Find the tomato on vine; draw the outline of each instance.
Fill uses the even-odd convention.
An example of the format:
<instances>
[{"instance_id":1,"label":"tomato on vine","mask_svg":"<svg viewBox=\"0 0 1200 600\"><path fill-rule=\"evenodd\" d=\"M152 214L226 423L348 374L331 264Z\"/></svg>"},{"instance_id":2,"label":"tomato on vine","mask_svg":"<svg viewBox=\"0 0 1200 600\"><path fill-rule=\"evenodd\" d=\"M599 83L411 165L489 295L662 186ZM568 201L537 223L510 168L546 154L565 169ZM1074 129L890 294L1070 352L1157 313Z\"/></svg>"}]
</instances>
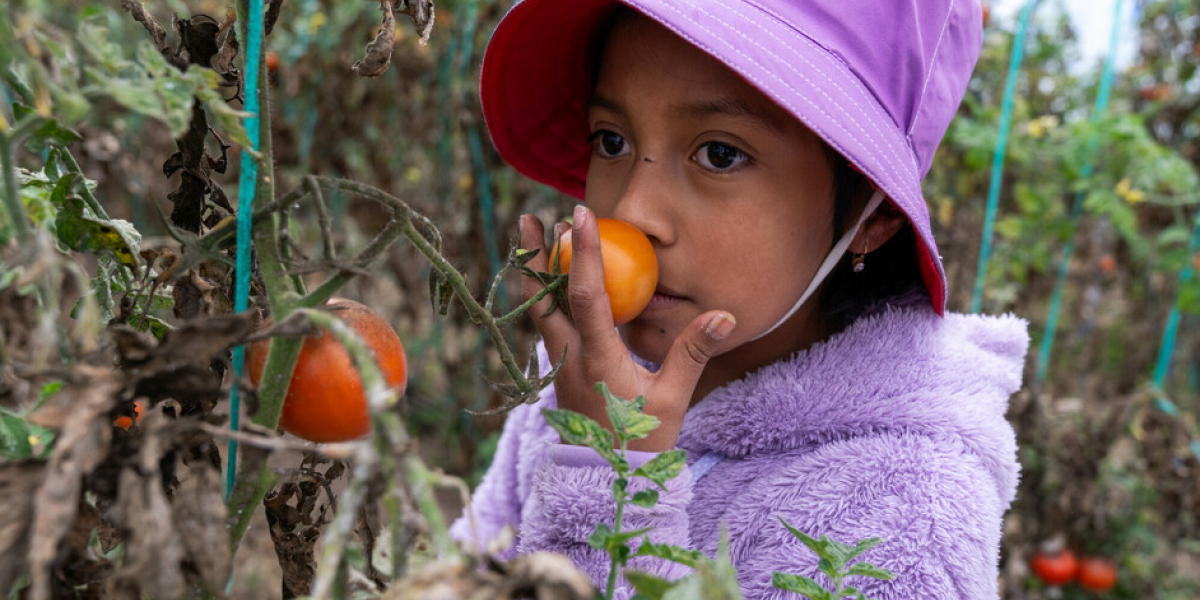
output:
<instances>
[{"instance_id":1,"label":"tomato on vine","mask_svg":"<svg viewBox=\"0 0 1200 600\"><path fill-rule=\"evenodd\" d=\"M1031 562L1032 571L1045 583L1054 586L1064 585L1075 578L1078 566L1078 562L1074 554L1069 550L1062 550L1055 554L1040 552L1036 553Z\"/></svg>"},{"instance_id":2,"label":"tomato on vine","mask_svg":"<svg viewBox=\"0 0 1200 600\"><path fill-rule=\"evenodd\" d=\"M600 218L597 222L600 238L601 254L604 268L605 290L608 296L615 325L621 325L634 319L646 308L654 294L658 278L658 265L653 246L643 232L629 223L615 219ZM567 231L555 245L551 253L551 265L557 260L558 273L570 273L572 245L571 231Z\"/></svg>"},{"instance_id":3,"label":"tomato on vine","mask_svg":"<svg viewBox=\"0 0 1200 600\"><path fill-rule=\"evenodd\" d=\"M345 347L328 331L320 330L306 337L291 379L280 420L280 426L289 433L314 442L341 442L363 437L370 432L370 418L366 395L358 371ZM348 299L334 298L325 305L334 309L333 314L352 328L371 350L388 385L402 392L407 382L407 367L404 349L398 336L389 324L370 308ZM271 341L267 339L251 344L247 354L248 369L251 380L256 386L260 383Z\"/></svg>"},{"instance_id":4,"label":"tomato on vine","mask_svg":"<svg viewBox=\"0 0 1200 600\"><path fill-rule=\"evenodd\" d=\"M1078 568L1077 577L1078 584L1087 590L1101 592L1106 591L1114 587L1117 581L1117 570L1115 565L1107 558L1095 556L1081 558Z\"/></svg>"},{"instance_id":5,"label":"tomato on vine","mask_svg":"<svg viewBox=\"0 0 1200 600\"><path fill-rule=\"evenodd\" d=\"M113 422L114 425L128 431L131 427L140 423L145 405L145 400L136 400L134 404L134 412L133 416L123 415L116 418Z\"/></svg>"}]
</instances>

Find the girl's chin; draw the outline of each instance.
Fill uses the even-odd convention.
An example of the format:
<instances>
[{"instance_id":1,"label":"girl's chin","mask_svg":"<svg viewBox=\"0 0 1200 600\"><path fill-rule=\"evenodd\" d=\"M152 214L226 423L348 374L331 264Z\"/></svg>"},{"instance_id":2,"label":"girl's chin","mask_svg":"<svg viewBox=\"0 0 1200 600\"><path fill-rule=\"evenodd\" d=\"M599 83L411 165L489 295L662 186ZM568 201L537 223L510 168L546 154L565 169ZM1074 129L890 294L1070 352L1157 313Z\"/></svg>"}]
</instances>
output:
<instances>
[{"instance_id":1,"label":"girl's chin","mask_svg":"<svg viewBox=\"0 0 1200 600\"><path fill-rule=\"evenodd\" d=\"M633 354L642 359L658 364L663 362L679 332L640 322L640 318L618 328L622 339Z\"/></svg>"}]
</instances>

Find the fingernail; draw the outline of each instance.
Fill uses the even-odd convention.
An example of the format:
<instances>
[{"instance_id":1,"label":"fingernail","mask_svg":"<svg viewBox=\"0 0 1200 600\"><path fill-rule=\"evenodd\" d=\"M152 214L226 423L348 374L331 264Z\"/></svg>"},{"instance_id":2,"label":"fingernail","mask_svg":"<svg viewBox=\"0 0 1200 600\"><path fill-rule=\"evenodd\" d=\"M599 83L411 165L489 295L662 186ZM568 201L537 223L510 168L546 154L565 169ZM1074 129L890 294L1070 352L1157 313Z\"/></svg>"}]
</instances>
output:
<instances>
[{"instance_id":1,"label":"fingernail","mask_svg":"<svg viewBox=\"0 0 1200 600\"><path fill-rule=\"evenodd\" d=\"M582 205L577 205L574 210L573 221L573 227L579 228L584 225L587 212L587 208Z\"/></svg>"},{"instance_id":2,"label":"fingernail","mask_svg":"<svg viewBox=\"0 0 1200 600\"><path fill-rule=\"evenodd\" d=\"M525 230L528 217L528 214L521 214L518 220L518 230L519 236L523 236Z\"/></svg>"},{"instance_id":3,"label":"fingernail","mask_svg":"<svg viewBox=\"0 0 1200 600\"><path fill-rule=\"evenodd\" d=\"M554 227L554 234L555 240L561 239L565 230L566 225L562 222L557 222Z\"/></svg>"},{"instance_id":4,"label":"fingernail","mask_svg":"<svg viewBox=\"0 0 1200 600\"><path fill-rule=\"evenodd\" d=\"M728 313L720 313L709 320L705 328L705 333L718 342L725 339L734 328L736 324L734 317Z\"/></svg>"}]
</instances>

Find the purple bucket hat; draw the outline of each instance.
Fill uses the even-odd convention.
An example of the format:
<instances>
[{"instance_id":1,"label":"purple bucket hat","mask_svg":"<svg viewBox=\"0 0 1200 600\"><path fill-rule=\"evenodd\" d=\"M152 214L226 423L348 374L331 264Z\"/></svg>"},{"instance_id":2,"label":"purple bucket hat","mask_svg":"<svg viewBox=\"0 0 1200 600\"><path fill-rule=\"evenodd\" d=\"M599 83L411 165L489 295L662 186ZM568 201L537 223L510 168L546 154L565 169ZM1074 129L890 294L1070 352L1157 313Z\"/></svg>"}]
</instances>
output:
<instances>
[{"instance_id":1,"label":"purple bucket hat","mask_svg":"<svg viewBox=\"0 0 1200 600\"><path fill-rule=\"evenodd\" d=\"M946 280L921 188L935 151L960 103L981 48L982 10L977 0L620 0L722 62L830 144L886 194L891 202L908 217L919 239L916 258L936 312L943 314L946 300ZM483 60L480 97L486 122L498 152L521 173L582 200L591 150L585 110L593 88L600 37L619 2L614 0L524 0L512 8L495 30Z\"/></svg>"}]
</instances>

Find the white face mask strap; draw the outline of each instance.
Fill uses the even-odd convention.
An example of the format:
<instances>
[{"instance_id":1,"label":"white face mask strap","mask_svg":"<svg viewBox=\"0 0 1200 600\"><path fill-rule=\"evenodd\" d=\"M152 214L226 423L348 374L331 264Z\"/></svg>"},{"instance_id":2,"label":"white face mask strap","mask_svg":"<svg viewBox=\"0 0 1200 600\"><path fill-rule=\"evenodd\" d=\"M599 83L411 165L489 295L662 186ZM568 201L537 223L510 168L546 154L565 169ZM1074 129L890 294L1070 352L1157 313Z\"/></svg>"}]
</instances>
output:
<instances>
[{"instance_id":1,"label":"white face mask strap","mask_svg":"<svg viewBox=\"0 0 1200 600\"><path fill-rule=\"evenodd\" d=\"M789 319L808 299L820 285L833 269L847 250L850 244L863 224L878 208L886 196L881 189L876 188L867 205L862 212L856 223L850 228L834 246L810 282L806 290L786 314L781 317L775 324L751 340L756 340L769 334Z\"/></svg>"}]
</instances>

